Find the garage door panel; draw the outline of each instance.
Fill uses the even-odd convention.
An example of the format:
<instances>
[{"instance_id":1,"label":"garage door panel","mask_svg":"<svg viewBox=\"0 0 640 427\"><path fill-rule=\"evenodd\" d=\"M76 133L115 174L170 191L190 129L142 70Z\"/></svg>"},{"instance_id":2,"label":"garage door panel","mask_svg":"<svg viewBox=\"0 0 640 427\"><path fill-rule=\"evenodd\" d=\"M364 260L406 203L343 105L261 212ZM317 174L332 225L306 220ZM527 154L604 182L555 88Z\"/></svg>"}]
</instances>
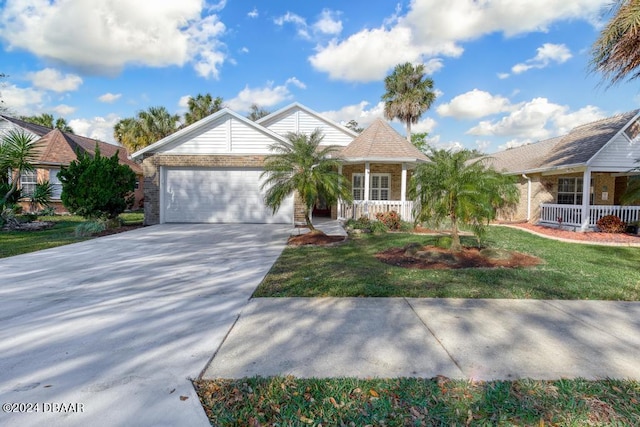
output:
<instances>
[{"instance_id":1,"label":"garage door panel","mask_svg":"<svg viewBox=\"0 0 640 427\"><path fill-rule=\"evenodd\" d=\"M255 223L292 223L293 217L293 197L289 198L275 215L264 204L263 193L260 188L261 169L188 169L167 168L165 172L163 195L164 222Z\"/></svg>"}]
</instances>

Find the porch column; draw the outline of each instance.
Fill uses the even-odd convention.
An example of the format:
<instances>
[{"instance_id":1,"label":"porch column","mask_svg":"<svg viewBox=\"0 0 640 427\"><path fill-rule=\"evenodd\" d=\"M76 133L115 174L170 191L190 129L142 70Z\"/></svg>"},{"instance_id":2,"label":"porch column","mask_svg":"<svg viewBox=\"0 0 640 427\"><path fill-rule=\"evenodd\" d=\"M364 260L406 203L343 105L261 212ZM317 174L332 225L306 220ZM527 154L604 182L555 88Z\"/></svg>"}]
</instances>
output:
<instances>
[{"instance_id":1,"label":"porch column","mask_svg":"<svg viewBox=\"0 0 640 427\"><path fill-rule=\"evenodd\" d=\"M587 231L589 227L590 218L589 217L590 197L591 177L591 168L587 167L583 174L582 211L582 220L581 231Z\"/></svg>"},{"instance_id":2,"label":"porch column","mask_svg":"<svg viewBox=\"0 0 640 427\"><path fill-rule=\"evenodd\" d=\"M364 189L364 193L363 197L364 205L364 214L368 216L368 205L370 189L370 163L365 161Z\"/></svg>"},{"instance_id":3,"label":"porch column","mask_svg":"<svg viewBox=\"0 0 640 427\"><path fill-rule=\"evenodd\" d=\"M401 180L401 199L400 199L403 204L406 200L407 177L407 165L406 163L402 163Z\"/></svg>"},{"instance_id":4,"label":"porch column","mask_svg":"<svg viewBox=\"0 0 640 427\"><path fill-rule=\"evenodd\" d=\"M344 208L342 199L338 197L337 204L337 219L344 217L344 211L343 213ZM338 164L338 173L341 177L343 175L342 172L342 164Z\"/></svg>"}]
</instances>

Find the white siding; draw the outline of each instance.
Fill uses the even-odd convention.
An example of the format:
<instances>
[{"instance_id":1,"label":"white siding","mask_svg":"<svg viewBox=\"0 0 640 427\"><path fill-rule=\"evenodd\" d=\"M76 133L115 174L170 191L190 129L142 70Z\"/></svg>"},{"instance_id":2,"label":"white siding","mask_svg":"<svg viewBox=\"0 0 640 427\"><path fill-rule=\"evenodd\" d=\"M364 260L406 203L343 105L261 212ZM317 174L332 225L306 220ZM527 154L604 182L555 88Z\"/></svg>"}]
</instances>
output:
<instances>
[{"instance_id":1,"label":"white siding","mask_svg":"<svg viewBox=\"0 0 640 427\"><path fill-rule=\"evenodd\" d=\"M623 135L619 135L616 139L612 141L599 153L596 156L589 165L594 168L620 168L626 170L639 166L637 162L640 157L640 136L631 141Z\"/></svg>"},{"instance_id":2,"label":"white siding","mask_svg":"<svg viewBox=\"0 0 640 427\"><path fill-rule=\"evenodd\" d=\"M334 145L347 146L354 138L336 126L317 117L299 108L295 108L278 117L277 121L266 124L267 128L274 132L284 136L289 132L297 132L307 134L311 134L315 129L320 129L324 136L323 145Z\"/></svg>"},{"instance_id":3,"label":"white siding","mask_svg":"<svg viewBox=\"0 0 640 427\"><path fill-rule=\"evenodd\" d=\"M169 154L201 155L212 154L265 154L269 152L269 146L275 142L273 138L230 115L225 115L208 124L207 128L199 128L196 133L187 133L160 151Z\"/></svg>"},{"instance_id":4,"label":"white siding","mask_svg":"<svg viewBox=\"0 0 640 427\"><path fill-rule=\"evenodd\" d=\"M0 138L1 138L9 132L9 131L14 130L18 131L21 130L36 139L39 139L39 136L36 134L20 127L9 121L4 119L0 119Z\"/></svg>"}]
</instances>

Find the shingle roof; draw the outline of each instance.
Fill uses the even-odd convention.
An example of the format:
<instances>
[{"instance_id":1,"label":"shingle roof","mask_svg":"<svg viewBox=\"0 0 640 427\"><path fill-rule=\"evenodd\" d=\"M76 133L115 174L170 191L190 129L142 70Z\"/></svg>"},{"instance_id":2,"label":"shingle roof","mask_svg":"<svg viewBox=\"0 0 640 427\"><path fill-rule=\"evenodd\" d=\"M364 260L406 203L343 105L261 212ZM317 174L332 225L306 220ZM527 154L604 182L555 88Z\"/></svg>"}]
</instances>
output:
<instances>
[{"instance_id":1,"label":"shingle roof","mask_svg":"<svg viewBox=\"0 0 640 427\"><path fill-rule=\"evenodd\" d=\"M496 170L514 173L538 170L553 169L577 165L585 164L591 159L621 130L638 114L640 109L578 126L573 129L566 135L510 149L487 156L488 161Z\"/></svg>"},{"instance_id":2,"label":"shingle roof","mask_svg":"<svg viewBox=\"0 0 640 427\"><path fill-rule=\"evenodd\" d=\"M51 131L51 128L28 122L15 118L3 115L0 116L8 121L41 137L45 135Z\"/></svg>"},{"instance_id":3,"label":"shingle roof","mask_svg":"<svg viewBox=\"0 0 640 427\"><path fill-rule=\"evenodd\" d=\"M76 153L78 150L92 156L95 155L96 143L99 148L102 156L111 157L118 151L118 156L120 163L130 166L135 173L142 174L141 166L128 158L127 152L125 148L104 142L81 136L60 131L59 129L49 129L48 133L35 142L38 152L38 162L50 163L66 165L77 158Z\"/></svg>"},{"instance_id":4,"label":"shingle roof","mask_svg":"<svg viewBox=\"0 0 640 427\"><path fill-rule=\"evenodd\" d=\"M403 159L401 160L424 161L428 160L425 155L394 130L387 122L382 119L378 118L349 144L349 145L342 150L341 157L345 160L392 160Z\"/></svg>"}]
</instances>

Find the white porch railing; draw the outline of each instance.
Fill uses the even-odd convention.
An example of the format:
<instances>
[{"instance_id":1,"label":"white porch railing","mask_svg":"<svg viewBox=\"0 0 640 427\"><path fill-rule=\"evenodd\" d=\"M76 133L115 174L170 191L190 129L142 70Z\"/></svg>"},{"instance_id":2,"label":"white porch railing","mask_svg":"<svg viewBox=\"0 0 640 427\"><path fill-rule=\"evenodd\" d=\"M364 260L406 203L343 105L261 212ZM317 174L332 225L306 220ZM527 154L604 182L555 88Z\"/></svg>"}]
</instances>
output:
<instances>
[{"instance_id":1,"label":"white porch railing","mask_svg":"<svg viewBox=\"0 0 640 427\"><path fill-rule=\"evenodd\" d=\"M541 204L541 217L540 222L545 223L565 225L578 227L582 227L582 205L550 204ZM640 206L593 205L589 207L589 219L588 226L592 228L596 227L597 221L604 216L611 215L617 216L626 223L632 223L640 220Z\"/></svg>"},{"instance_id":2,"label":"white porch railing","mask_svg":"<svg viewBox=\"0 0 640 427\"><path fill-rule=\"evenodd\" d=\"M375 219L377 213L382 212L397 211L402 220L411 222L414 220L413 213L413 201L373 201L354 201L351 203L347 203L340 201L338 204L338 219L357 219L363 216L366 216L371 219Z\"/></svg>"}]
</instances>

